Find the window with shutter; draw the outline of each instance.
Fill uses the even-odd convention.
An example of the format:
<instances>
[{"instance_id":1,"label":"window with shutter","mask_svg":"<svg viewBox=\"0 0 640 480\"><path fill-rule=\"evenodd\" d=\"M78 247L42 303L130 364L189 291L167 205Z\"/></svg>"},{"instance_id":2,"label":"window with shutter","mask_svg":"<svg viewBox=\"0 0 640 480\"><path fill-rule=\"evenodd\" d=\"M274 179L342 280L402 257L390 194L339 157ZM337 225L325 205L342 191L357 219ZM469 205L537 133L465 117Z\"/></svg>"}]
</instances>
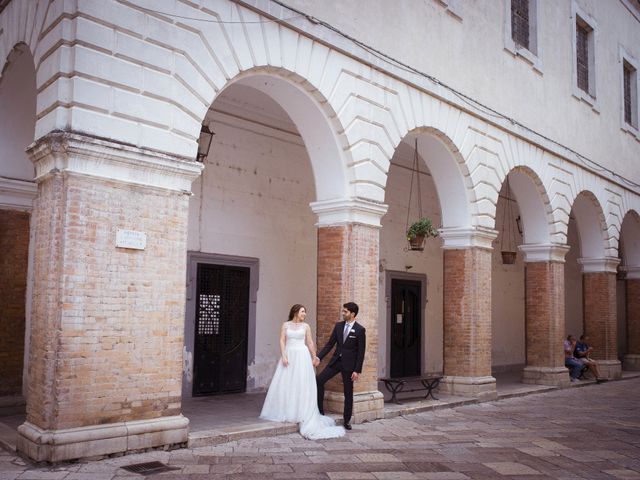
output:
<instances>
[{"instance_id":1,"label":"window with shutter","mask_svg":"<svg viewBox=\"0 0 640 480\"><path fill-rule=\"evenodd\" d=\"M587 26L579 21L576 24L576 48L577 66L576 64L577 72L577 84L580 89L588 93L589 93L589 33L588 26Z\"/></svg>"},{"instance_id":2,"label":"window with shutter","mask_svg":"<svg viewBox=\"0 0 640 480\"><path fill-rule=\"evenodd\" d=\"M530 36L529 11L529 0L511 0L511 24L512 38L515 43L516 44L528 49L530 48L530 42L529 38Z\"/></svg>"},{"instance_id":3,"label":"window with shutter","mask_svg":"<svg viewBox=\"0 0 640 480\"><path fill-rule=\"evenodd\" d=\"M624 95L623 99L624 107L624 119L626 123L632 124L632 110L631 89L632 67L627 62L623 62L623 83Z\"/></svg>"}]
</instances>

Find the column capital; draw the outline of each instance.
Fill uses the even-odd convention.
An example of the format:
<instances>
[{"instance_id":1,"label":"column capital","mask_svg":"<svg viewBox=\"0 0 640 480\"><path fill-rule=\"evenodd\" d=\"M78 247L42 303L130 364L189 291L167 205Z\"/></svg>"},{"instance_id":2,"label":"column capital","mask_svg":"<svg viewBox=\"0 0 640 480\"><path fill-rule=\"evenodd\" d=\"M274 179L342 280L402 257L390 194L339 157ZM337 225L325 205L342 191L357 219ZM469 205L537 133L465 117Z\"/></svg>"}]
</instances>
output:
<instances>
[{"instance_id":1,"label":"column capital","mask_svg":"<svg viewBox=\"0 0 640 480\"><path fill-rule=\"evenodd\" d=\"M443 249L465 249L475 247L491 249L493 240L498 236L498 231L484 227L450 227L438 229L439 233L443 240Z\"/></svg>"},{"instance_id":2,"label":"column capital","mask_svg":"<svg viewBox=\"0 0 640 480\"><path fill-rule=\"evenodd\" d=\"M318 216L317 226L323 227L357 223L379 228L381 227L380 221L388 209L388 205L362 198L356 197L352 198L335 199L318 201L310 203L310 207L314 213Z\"/></svg>"},{"instance_id":3,"label":"column capital","mask_svg":"<svg viewBox=\"0 0 640 480\"><path fill-rule=\"evenodd\" d=\"M187 193L191 193L191 183L198 178L205 165L185 158L120 143L110 140L93 137L78 133L57 131L44 136L32 144L27 151L35 166L36 174L35 179L38 184L52 174L65 172L117 181L126 183Z\"/></svg>"},{"instance_id":4,"label":"column capital","mask_svg":"<svg viewBox=\"0 0 640 480\"><path fill-rule=\"evenodd\" d=\"M582 273L617 273L617 267L620 262L620 259L616 257L606 257L602 258L579 258L578 262L582 267Z\"/></svg>"},{"instance_id":5,"label":"column capital","mask_svg":"<svg viewBox=\"0 0 640 480\"><path fill-rule=\"evenodd\" d=\"M628 280L640 280L640 266L621 266L620 268L624 273L625 271L625 279Z\"/></svg>"},{"instance_id":6,"label":"column capital","mask_svg":"<svg viewBox=\"0 0 640 480\"><path fill-rule=\"evenodd\" d=\"M564 263L566 254L570 248L569 246L560 244L525 244L518 247L518 248L524 255L524 260L526 263L541 262L559 262Z\"/></svg>"}]
</instances>

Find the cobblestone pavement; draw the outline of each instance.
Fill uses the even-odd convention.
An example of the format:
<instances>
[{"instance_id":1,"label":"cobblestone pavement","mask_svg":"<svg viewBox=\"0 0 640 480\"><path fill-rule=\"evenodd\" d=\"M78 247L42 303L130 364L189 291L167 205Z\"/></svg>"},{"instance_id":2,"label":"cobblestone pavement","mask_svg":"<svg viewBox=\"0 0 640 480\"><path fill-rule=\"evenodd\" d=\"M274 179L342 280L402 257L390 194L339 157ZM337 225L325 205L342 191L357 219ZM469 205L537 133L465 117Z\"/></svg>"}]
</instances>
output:
<instances>
[{"instance_id":1,"label":"cobblestone pavement","mask_svg":"<svg viewBox=\"0 0 640 480\"><path fill-rule=\"evenodd\" d=\"M156 451L91 462L80 462L47 467L31 465L6 452L0 453L0 480L12 479L103 479L144 478L128 472L119 467L142 462L160 461L178 469L151 477L159 479L350 479L422 479L447 480L470 479L640 479L640 377L635 379L576 388L389 419L358 425L342 439L323 441L306 441L296 434L266 438L241 440L211 447L177 450L169 452Z\"/></svg>"}]
</instances>

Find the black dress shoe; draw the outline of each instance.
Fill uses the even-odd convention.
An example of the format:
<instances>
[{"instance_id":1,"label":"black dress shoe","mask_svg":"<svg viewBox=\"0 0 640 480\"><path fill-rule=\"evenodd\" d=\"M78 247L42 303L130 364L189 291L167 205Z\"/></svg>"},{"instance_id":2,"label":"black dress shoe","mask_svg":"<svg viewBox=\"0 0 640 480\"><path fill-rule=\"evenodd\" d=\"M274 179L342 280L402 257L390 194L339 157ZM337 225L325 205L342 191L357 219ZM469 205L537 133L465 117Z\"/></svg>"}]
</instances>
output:
<instances>
[{"instance_id":1,"label":"black dress shoe","mask_svg":"<svg viewBox=\"0 0 640 480\"><path fill-rule=\"evenodd\" d=\"M344 425L343 425L346 430L352 430L352 427L350 423L344 423Z\"/></svg>"}]
</instances>

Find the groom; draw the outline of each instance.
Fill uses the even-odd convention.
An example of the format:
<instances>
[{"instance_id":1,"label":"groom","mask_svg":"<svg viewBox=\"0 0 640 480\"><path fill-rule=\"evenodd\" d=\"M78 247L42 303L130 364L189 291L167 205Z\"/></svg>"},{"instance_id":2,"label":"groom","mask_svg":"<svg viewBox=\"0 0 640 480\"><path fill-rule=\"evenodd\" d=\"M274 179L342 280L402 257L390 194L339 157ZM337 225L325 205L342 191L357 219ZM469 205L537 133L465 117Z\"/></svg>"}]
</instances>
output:
<instances>
[{"instance_id":1,"label":"groom","mask_svg":"<svg viewBox=\"0 0 640 480\"><path fill-rule=\"evenodd\" d=\"M326 368L316 378L317 383L318 405L319 411L323 415L324 386L326 382L337 374L341 372L344 391L344 407L343 416L345 429L351 430L350 420L352 415L353 403L353 382L357 380L362 368L364 358L366 342L365 328L355 321L359 309L358 305L352 302L343 304L342 315L343 321L337 322L327 343L316 358L316 366L330 351L337 344L336 349Z\"/></svg>"}]
</instances>

